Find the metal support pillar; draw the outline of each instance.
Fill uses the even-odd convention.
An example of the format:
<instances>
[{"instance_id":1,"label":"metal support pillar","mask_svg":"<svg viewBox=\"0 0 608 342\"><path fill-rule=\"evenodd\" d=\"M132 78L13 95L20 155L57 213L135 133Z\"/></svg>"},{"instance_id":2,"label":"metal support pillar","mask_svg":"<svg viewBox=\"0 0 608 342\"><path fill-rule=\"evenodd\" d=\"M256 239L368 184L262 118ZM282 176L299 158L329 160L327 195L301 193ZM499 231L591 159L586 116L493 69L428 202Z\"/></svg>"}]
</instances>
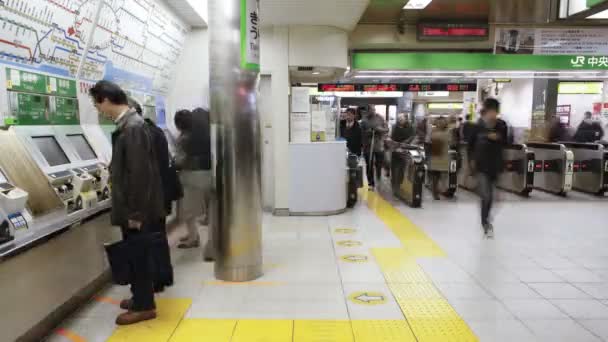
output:
<instances>
[{"instance_id":1,"label":"metal support pillar","mask_svg":"<svg viewBox=\"0 0 608 342\"><path fill-rule=\"evenodd\" d=\"M210 104L212 122L216 127L216 157L217 225L214 231L213 238L217 253L215 267L215 276L220 280L240 282L254 280L262 275L262 209L261 186L261 139L260 120L257 107L257 99L259 79L259 21L257 0L209 0L209 6Z\"/></svg>"}]
</instances>

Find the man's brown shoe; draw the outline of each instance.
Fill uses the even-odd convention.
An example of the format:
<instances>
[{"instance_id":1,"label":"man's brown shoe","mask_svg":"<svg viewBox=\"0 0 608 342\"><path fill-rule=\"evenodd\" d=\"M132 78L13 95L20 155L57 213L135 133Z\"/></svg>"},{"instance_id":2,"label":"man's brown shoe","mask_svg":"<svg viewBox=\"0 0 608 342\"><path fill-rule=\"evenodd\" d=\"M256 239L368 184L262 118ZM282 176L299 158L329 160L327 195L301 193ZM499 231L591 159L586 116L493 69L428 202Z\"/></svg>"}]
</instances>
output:
<instances>
[{"instance_id":1,"label":"man's brown shoe","mask_svg":"<svg viewBox=\"0 0 608 342\"><path fill-rule=\"evenodd\" d=\"M130 311L122 314L117 317L116 322L117 325L129 325L134 324L145 321L155 319L157 315L155 310L151 310L147 311L136 312Z\"/></svg>"},{"instance_id":2,"label":"man's brown shoe","mask_svg":"<svg viewBox=\"0 0 608 342\"><path fill-rule=\"evenodd\" d=\"M131 299L123 299L120 303L120 308L123 310L130 310L133 304L133 300Z\"/></svg>"}]
</instances>

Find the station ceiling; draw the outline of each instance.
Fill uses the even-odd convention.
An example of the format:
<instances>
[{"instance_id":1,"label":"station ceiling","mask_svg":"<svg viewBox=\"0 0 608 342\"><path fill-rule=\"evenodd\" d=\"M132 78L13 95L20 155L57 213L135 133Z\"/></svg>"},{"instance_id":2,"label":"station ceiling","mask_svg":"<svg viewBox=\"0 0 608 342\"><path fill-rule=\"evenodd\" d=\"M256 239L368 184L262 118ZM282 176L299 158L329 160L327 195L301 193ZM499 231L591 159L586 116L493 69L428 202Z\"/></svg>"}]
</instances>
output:
<instances>
[{"instance_id":1,"label":"station ceiling","mask_svg":"<svg viewBox=\"0 0 608 342\"><path fill-rule=\"evenodd\" d=\"M424 10L402 10L408 0L371 0L369 6L362 16L360 24L387 24L399 22L402 14L406 22L416 22L423 19L442 20L488 20L490 12L490 0L433 0Z\"/></svg>"},{"instance_id":2,"label":"station ceiling","mask_svg":"<svg viewBox=\"0 0 608 342\"><path fill-rule=\"evenodd\" d=\"M608 24L608 20L585 20L588 11L568 20L558 20L560 0L434 0L425 8L421 10L403 10L404 6L409 0L370 0L370 4L362 16L359 24L412 24L422 21L444 21L487 22L491 24L518 25L561 25L565 26L604 25ZM608 11L608 0L597 7Z\"/></svg>"}]
</instances>

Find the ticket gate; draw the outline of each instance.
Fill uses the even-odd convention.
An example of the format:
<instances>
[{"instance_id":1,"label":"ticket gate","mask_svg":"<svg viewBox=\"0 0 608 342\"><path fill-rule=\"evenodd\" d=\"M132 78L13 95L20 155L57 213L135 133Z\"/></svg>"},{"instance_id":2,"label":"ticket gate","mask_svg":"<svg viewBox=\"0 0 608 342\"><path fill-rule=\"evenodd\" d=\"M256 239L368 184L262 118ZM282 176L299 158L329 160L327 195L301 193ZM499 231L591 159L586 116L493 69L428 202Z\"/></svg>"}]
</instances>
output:
<instances>
[{"instance_id":1,"label":"ticket gate","mask_svg":"<svg viewBox=\"0 0 608 342\"><path fill-rule=\"evenodd\" d=\"M393 192L396 196L404 201L412 208L418 208L422 206L422 194L425 177L425 167L423 154L418 146L410 145L402 145L392 153L392 159L393 165L398 165L403 168L403 172L402 176L397 172L392 172L390 177L401 177L395 182L393 182Z\"/></svg>"},{"instance_id":2,"label":"ticket gate","mask_svg":"<svg viewBox=\"0 0 608 342\"><path fill-rule=\"evenodd\" d=\"M534 188L535 170L535 153L525 145L515 144L506 146L503 153L504 159L504 170L498 180L497 185L501 189L527 197Z\"/></svg>"},{"instance_id":3,"label":"ticket gate","mask_svg":"<svg viewBox=\"0 0 608 342\"><path fill-rule=\"evenodd\" d=\"M603 144L595 143L562 143L574 153L574 160L573 169L574 173L573 178L573 189L584 192L603 196L608 189L608 149Z\"/></svg>"},{"instance_id":4,"label":"ticket gate","mask_svg":"<svg viewBox=\"0 0 608 342\"><path fill-rule=\"evenodd\" d=\"M547 143L529 143L527 146L529 150L535 154L535 161L534 168L535 172L534 181L534 188L564 196L572 189L574 169L574 153L563 144Z\"/></svg>"},{"instance_id":5,"label":"ticket gate","mask_svg":"<svg viewBox=\"0 0 608 342\"><path fill-rule=\"evenodd\" d=\"M475 191L477 184L476 179L471 168L470 157L468 151L468 146L465 142L465 144L460 144L459 149L461 157L461 167L457 177L458 177L458 186L470 191Z\"/></svg>"}]
</instances>

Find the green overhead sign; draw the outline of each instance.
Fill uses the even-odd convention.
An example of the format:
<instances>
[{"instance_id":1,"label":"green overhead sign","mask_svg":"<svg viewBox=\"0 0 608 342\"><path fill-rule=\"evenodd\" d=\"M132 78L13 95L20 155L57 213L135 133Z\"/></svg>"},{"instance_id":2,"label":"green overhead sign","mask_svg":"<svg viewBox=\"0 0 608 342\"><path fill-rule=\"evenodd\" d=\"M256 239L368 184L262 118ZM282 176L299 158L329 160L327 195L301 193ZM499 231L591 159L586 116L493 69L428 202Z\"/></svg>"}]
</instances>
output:
<instances>
[{"instance_id":1,"label":"green overhead sign","mask_svg":"<svg viewBox=\"0 0 608 342\"><path fill-rule=\"evenodd\" d=\"M541 71L566 70L608 70L608 56L580 56L558 55L553 56L543 55L524 55L469 53L397 53L354 53L352 67L356 70L432 70L453 71L476 70L518 70Z\"/></svg>"}]
</instances>

